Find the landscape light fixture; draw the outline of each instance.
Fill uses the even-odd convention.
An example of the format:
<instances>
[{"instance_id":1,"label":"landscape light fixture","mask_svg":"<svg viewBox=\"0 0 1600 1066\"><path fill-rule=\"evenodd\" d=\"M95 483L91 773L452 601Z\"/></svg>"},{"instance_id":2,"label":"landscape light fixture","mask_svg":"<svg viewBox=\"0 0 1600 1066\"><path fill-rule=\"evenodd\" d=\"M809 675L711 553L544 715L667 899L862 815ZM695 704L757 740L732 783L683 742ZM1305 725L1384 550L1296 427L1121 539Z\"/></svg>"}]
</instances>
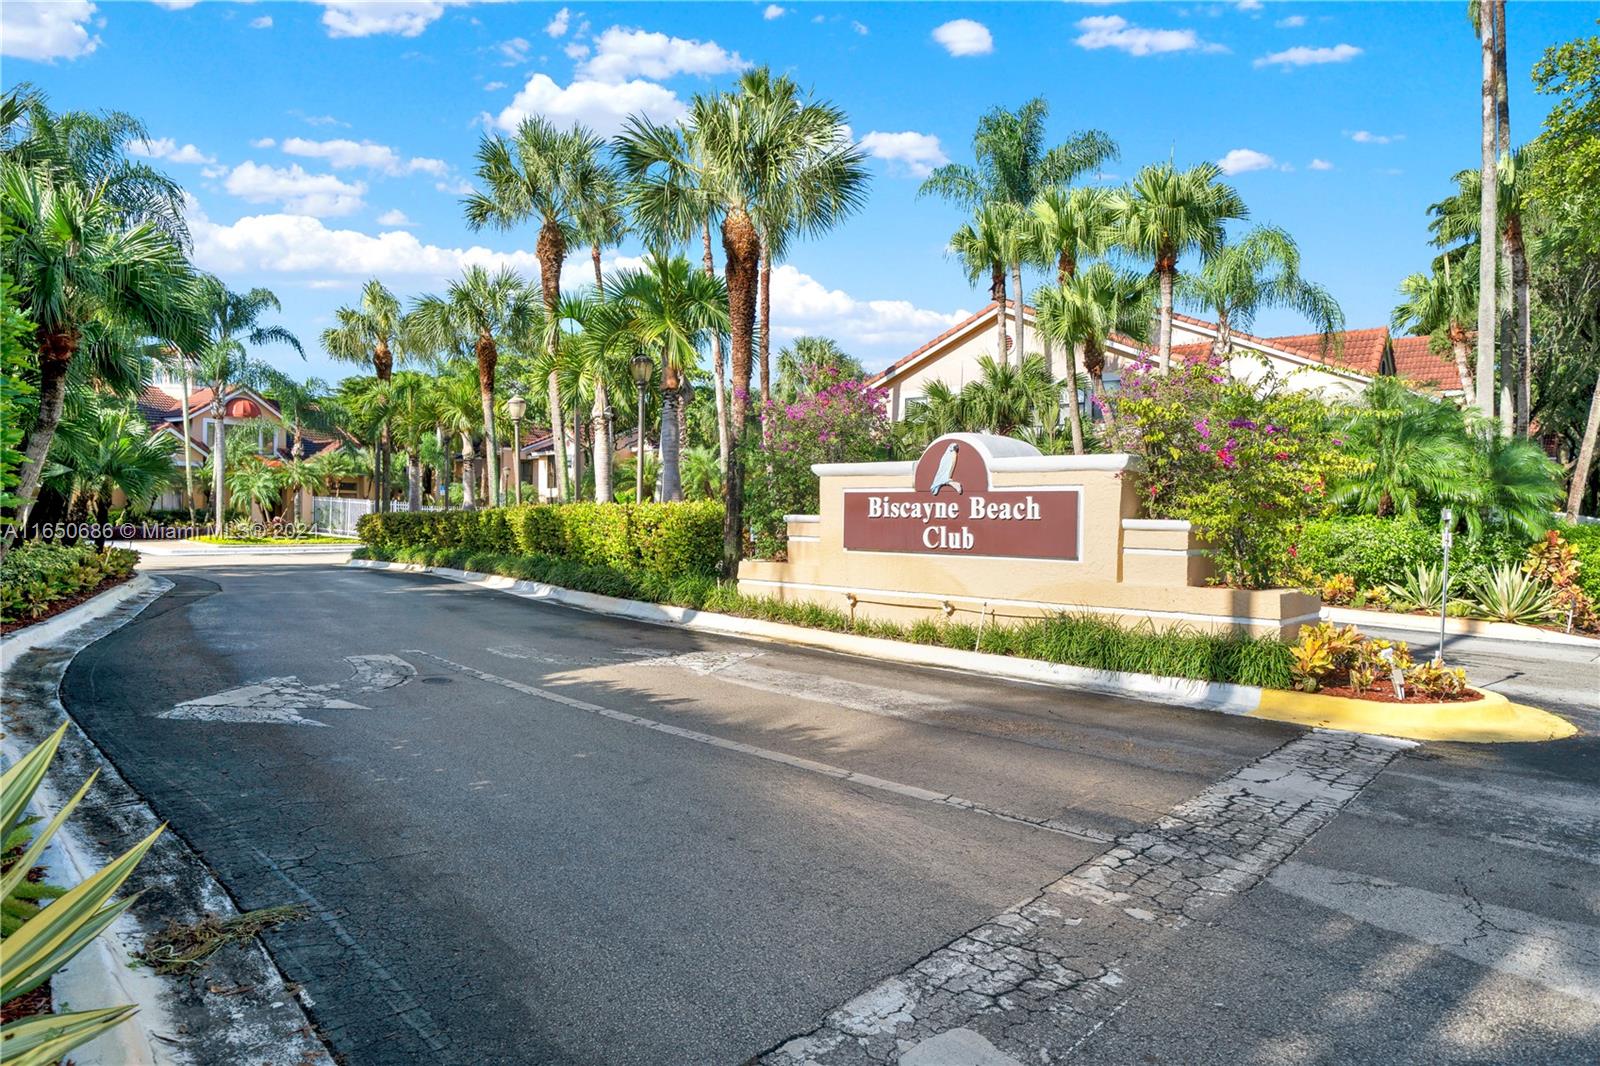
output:
<instances>
[{"instance_id":1,"label":"landscape light fixture","mask_svg":"<svg viewBox=\"0 0 1600 1066\"><path fill-rule=\"evenodd\" d=\"M519 392L513 392L507 401L506 407L513 424L512 472L514 485L514 502L518 505L522 504L520 459L521 445L520 423L526 413L527 401Z\"/></svg>"},{"instance_id":2,"label":"landscape light fixture","mask_svg":"<svg viewBox=\"0 0 1600 1066\"><path fill-rule=\"evenodd\" d=\"M635 489L635 503L643 503L645 391L653 375L653 362L648 355L641 353L631 357L631 374L636 385L638 412L636 428L635 461L636 484Z\"/></svg>"}]
</instances>

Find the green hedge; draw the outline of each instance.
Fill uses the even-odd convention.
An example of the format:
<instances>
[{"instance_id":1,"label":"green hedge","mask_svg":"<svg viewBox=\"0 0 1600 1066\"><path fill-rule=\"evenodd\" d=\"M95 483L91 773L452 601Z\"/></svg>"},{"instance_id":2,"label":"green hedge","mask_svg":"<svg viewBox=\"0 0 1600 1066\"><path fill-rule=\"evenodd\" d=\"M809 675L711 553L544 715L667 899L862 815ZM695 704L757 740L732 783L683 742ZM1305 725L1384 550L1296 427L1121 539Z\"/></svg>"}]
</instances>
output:
<instances>
[{"instance_id":1,"label":"green hedge","mask_svg":"<svg viewBox=\"0 0 1600 1066\"><path fill-rule=\"evenodd\" d=\"M41 617L57 602L94 589L107 580L125 578L132 573L139 559L138 552L114 548L101 552L91 545L72 545L47 542L25 542L14 547L0 564L0 621L10 622Z\"/></svg>"},{"instance_id":2,"label":"green hedge","mask_svg":"<svg viewBox=\"0 0 1600 1066\"><path fill-rule=\"evenodd\" d=\"M543 556L669 579L714 576L720 560L723 512L719 502L702 501L676 503L535 505L467 511L396 512L363 516L356 532L367 546L382 551L413 549L512 556Z\"/></svg>"},{"instance_id":3,"label":"green hedge","mask_svg":"<svg viewBox=\"0 0 1600 1066\"><path fill-rule=\"evenodd\" d=\"M1182 631L1159 632L1149 627L1125 628L1100 618L1064 615L1013 625L985 626L980 636L976 626L928 620L911 625L863 620L853 623L847 613L817 604L741 595L734 585L703 575L667 575L544 555L505 555L458 548L446 550L418 547L390 550L374 547L358 551L358 557L493 573L582 591L843 632L1022 657L1075 666L1277 688L1290 688L1292 657L1288 645L1276 639Z\"/></svg>"},{"instance_id":4,"label":"green hedge","mask_svg":"<svg viewBox=\"0 0 1600 1066\"><path fill-rule=\"evenodd\" d=\"M1319 582L1337 574L1350 574L1359 590L1403 582L1420 565L1439 566L1442 554L1438 525L1409 515L1383 518L1368 515L1334 517L1307 523L1297 543L1297 565ZM1462 587L1486 576L1496 567L1508 564L1520 566L1533 542L1501 530L1490 530L1475 538L1458 532L1451 550L1451 585ZM1600 534L1579 552L1586 558L1595 558L1594 569L1600 570ZM1561 531L1566 536L1575 528L1586 530L1600 527L1563 527Z\"/></svg>"}]
</instances>

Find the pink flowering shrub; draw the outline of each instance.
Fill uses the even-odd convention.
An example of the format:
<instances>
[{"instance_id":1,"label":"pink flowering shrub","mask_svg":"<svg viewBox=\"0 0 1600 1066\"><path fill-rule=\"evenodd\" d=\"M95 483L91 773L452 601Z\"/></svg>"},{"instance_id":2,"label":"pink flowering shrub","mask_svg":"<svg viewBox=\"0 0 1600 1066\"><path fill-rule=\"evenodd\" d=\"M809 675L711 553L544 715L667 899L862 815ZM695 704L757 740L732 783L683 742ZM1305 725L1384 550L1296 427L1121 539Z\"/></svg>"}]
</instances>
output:
<instances>
[{"instance_id":1,"label":"pink flowering shrub","mask_svg":"<svg viewBox=\"0 0 1600 1066\"><path fill-rule=\"evenodd\" d=\"M888 439L886 390L869 387L859 380L844 378L836 367L826 366L811 373L808 394L789 404L770 402L764 406L762 433L747 435L746 477L745 515L756 556L771 558L786 550L786 514L816 513L819 505L818 478L810 471L813 463L873 461L884 457Z\"/></svg>"},{"instance_id":2,"label":"pink flowering shrub","mask_svg":"<svg viewBox=\"0 0 1600 1066\"><path fill-rule=\"evenodd\" d=\"M1219 581L1235 587L1258 588L1292 580L1296 540L1305 522L1331 512L1326 486L1358 466L1329 431L1328 407L1315 394L1287 389L1274 377L1252 383L1235 378L1219 360L1208 358L1177 366L1163 376L1148 361L1128 367L1123 376L1115 426L1110 432L1112 447L1141 455L1144 467L1139 479L1148 515L1189 520L1211 551Z\"/></svg>"}]
</instances>

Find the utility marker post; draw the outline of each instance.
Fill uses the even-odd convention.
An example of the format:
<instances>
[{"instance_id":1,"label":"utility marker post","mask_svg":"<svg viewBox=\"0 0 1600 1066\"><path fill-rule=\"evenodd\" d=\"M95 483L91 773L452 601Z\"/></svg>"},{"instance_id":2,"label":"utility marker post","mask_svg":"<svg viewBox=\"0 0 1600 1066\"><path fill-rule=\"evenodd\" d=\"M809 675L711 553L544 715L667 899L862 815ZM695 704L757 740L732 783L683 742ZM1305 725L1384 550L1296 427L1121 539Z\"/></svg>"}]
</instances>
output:
<instances>
[{"instance_id":1,"label":"utility marker post","mask_svg":"<svg viewBox=\"0 0 1600 1066\"><path fill-rule=\"evenodd\" d=\"M1441 532L1442 554L1440 624L1440 636L1435 658L1435 666L1442 668L1444 664L1444 650L1448 604L1450 551L1453 539L1453 514L1450 508L1446 507L1441 510Z\"/></svg>"}]
</instances>

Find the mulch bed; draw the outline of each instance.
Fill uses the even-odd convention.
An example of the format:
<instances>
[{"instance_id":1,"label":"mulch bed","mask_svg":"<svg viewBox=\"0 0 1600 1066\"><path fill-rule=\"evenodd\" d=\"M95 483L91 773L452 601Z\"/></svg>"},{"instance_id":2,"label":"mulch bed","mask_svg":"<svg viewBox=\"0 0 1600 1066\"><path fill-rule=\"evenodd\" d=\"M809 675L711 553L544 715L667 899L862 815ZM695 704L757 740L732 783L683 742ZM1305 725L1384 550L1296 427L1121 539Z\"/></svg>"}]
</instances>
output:
<instances>
[{"instance_id":1,"label":"mulch bed","mask_svg":"<svg viewBox=\"0 0 1600 1066\"><path fill-rule=\"evenodd\" d=\"M130 580L133 575L123 577L109 577L93 588L54 602L47 607L44 613L35 618L0 621L0 635L8 635L45 621L88 600L105 591Z\"/></svg>"},{"instance_id":2,"label":"mulch bed","mask_svg":"<svg viewBox=\"0 0 1600 1066\"><path fill-rule=\"evenodd\" d=\"M0 1023L10 1024L10 1022L35 1015L51 1013L53 1004L49 980L30 992L7 1001L0 1008Z\"/></svg>"},{"instance_id":3,"label":"mulch bed","mask_svg":"<svg viewBox=\"0 0 1600 1066\"><path fill-rule=\"evenodd\" d=\"M1428 703L1464 703L1483 699L1481 694L1472 690L1457 696L1443 695L1424 695L1408 688L1405 700L1396 700L1392 685L1385 684L1374 686L1359 692L1347 684L1336 686L1323 686L1317 690L1318 694L1348 698L1353 698L1371 702L1394 704L1401 703L1409 704Z\"/></svg>"}]
</instances>

